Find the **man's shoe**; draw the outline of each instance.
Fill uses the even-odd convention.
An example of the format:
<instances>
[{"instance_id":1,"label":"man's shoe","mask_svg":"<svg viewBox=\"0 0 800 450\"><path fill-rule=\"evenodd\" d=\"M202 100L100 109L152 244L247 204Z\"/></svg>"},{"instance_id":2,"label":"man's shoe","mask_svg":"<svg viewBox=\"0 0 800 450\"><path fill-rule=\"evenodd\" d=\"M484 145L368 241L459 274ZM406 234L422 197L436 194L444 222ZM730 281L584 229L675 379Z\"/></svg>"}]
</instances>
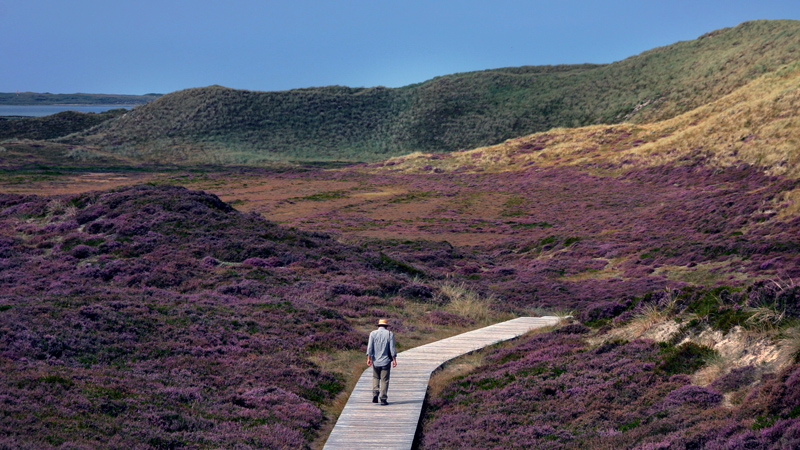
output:
<instances>
[{"instance_id":1,"label":"man's shoe","mask_svg":"<svg viewBox=\"0 0 800 450\"><path fill-rule=\"evenodd\" d=\"M373 396L372 403L378 403L378 396Z\"/></svg>"},{"instance_id":2,"label":"man's shoe","mask_svg":"<svg viewBox=\"0 0 800 450\"><path fill-rule=\"evenodd\" d=\"M381 399L381 405L388 405L388 401L385 399Z\"/></svg>"}]
</instances>

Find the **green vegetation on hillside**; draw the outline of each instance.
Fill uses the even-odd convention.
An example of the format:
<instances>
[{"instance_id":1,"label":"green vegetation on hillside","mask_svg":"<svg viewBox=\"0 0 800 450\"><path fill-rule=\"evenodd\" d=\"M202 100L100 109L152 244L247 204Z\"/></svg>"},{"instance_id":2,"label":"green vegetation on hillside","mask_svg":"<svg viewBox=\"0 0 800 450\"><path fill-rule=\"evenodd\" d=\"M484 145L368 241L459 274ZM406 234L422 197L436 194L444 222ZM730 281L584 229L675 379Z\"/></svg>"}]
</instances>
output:
<instances>
[{"instance_id":1,"label":"green vegetation on hillside","mask_svg":"<svg viewBox=\"0 0 800 450\"><path fill-rule=\"evenodd\" d=\"M97 132L69 142L100 145L129 157L166 162L199 163L253 163L272 160L318 160L369 161L417 151L450 151L494 144L508 139L558 127L571 127L598 123L645 122L670 118L724 96L756 78L800 57L800 21L748 21L738 26L709 33L697 39L658 48L612 64L506 68L438 77L426 82L397 89L328 87L276 92L239 91L218 86L185 90L167 95L101 127Z\"/></svg>"}]
</instances>

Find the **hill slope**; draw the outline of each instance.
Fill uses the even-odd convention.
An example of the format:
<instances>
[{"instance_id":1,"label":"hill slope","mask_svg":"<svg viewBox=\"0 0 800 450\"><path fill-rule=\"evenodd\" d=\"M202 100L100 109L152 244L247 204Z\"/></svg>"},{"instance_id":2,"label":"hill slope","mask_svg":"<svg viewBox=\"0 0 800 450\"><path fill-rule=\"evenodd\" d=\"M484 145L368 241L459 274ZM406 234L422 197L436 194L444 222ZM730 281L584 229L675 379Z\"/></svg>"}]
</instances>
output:
<instances>
[{"instance_id":1,"label":"hill slope","mask_svg":"<svg viewBox=\"0 0 800 450\"><path fill-rule=\"evenodd\" d=\"M518 67L450 75L398 89L329 87L276 92L239 91L218 86L185 90L169 94L95 130L91 135L73 138L70 142L105 146L132 157L150 161L200 163L204 162L247 163L269 160L374 160L415 151L449 151L493 144L511 138L553 128L626 121L645 122L669 118L722 97L756 77L797 59L800 54L800 21L756 21L709 33L695 40L661 47L609 65Z\"/></svg>"},{"instance_id":2,"label":"hill slope","mask_svg":"<svg viewBox=\"0 0 800 450\"><path fill-rule=\"evenodd\" d=\"M599 125L569 129L561 128L512 139L500 144L445 155L415 154L392 160L385 165L387 169L412 173L438 171L500 171L525 169L533 164L542 167L565 165L581 166L596 171L621 173L625 170L671 164L704 166L716 169L750 165L771 175L782 175L794 178L800 177L800 118L797 113L800 103L800 63L794 62L761 77L727 95L693 110L670 119L644 124Z\"/></svg>"}]
</instances>

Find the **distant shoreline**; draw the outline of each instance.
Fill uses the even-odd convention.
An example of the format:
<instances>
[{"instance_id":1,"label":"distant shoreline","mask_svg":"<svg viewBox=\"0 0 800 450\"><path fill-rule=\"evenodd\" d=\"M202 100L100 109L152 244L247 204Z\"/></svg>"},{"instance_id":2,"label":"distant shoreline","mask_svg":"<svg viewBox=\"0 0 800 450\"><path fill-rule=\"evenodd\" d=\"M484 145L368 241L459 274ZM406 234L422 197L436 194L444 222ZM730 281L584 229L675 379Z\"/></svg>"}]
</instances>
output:
<instances>
[{"instance_id":1,"label":"distant shoreline","mask_svg":"<svg viewBox=\"0 0 800 450\"><path fill-rule=\"evenodd\" d=\"M141 104L146 104L155 100L162 94L131 95L119 94L87 94L83 93L67 94L33 93L35 92L4 93L0 92L0 106L58 106L62 107L73 106L133 106Z\"/></svg>"},{"instance_id":2,"label":"distant shoreline","mask_svg":"<svg viewBox=\"0 0 800 450\"><path fill-rule=\"evenodd\" d=\"M129 110L138 105L133 104L64 104L50 105L36 104L32 105L10 104L12 105L0 103L0 117L9 118L43 117L67 111L75 111L81 113L102 113L109 110L116 109L124 109Z\"/></svg>"},{"instance_id":3,"label":"distant shoreline","mask_svg":"<svg viewBox=\"0 0 800 450\"><path fill-rule=\"evenodd\" d=\"M131 108L137 106L143 105L143 103L131 104L94 104L80 103L48 104L19 104L1 103L0 101L0 106L11 107L127 107Z\"/></svg>"}]
</instances>

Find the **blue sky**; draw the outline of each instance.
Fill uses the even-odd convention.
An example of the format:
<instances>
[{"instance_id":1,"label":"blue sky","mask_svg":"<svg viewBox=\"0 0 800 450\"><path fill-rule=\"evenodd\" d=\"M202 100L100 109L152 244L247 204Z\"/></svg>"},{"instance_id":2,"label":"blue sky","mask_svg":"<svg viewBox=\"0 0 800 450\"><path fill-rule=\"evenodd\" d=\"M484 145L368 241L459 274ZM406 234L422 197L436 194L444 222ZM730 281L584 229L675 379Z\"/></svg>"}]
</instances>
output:
<instances>
[{"instance_id":1,"label":"blue sky","mask_svg":"<svg viewBox=\"0 0 800 450\"><path fill-rule=\"evenodd\" d=\"M696 38L702 33L756 19L800 19L800 0L695 0L691 1L573 0L522 1L518 0L430 0L426 1L346 0L225 0L141 0L124 2L111 0L0 0L0 92L30 91L60 93L86 92L127 94L160 93L215 84L241 89L274 90L329 85L397 87L452 73L511 66L617 61L655 47Z\"/></svg>"}]
</instances>

